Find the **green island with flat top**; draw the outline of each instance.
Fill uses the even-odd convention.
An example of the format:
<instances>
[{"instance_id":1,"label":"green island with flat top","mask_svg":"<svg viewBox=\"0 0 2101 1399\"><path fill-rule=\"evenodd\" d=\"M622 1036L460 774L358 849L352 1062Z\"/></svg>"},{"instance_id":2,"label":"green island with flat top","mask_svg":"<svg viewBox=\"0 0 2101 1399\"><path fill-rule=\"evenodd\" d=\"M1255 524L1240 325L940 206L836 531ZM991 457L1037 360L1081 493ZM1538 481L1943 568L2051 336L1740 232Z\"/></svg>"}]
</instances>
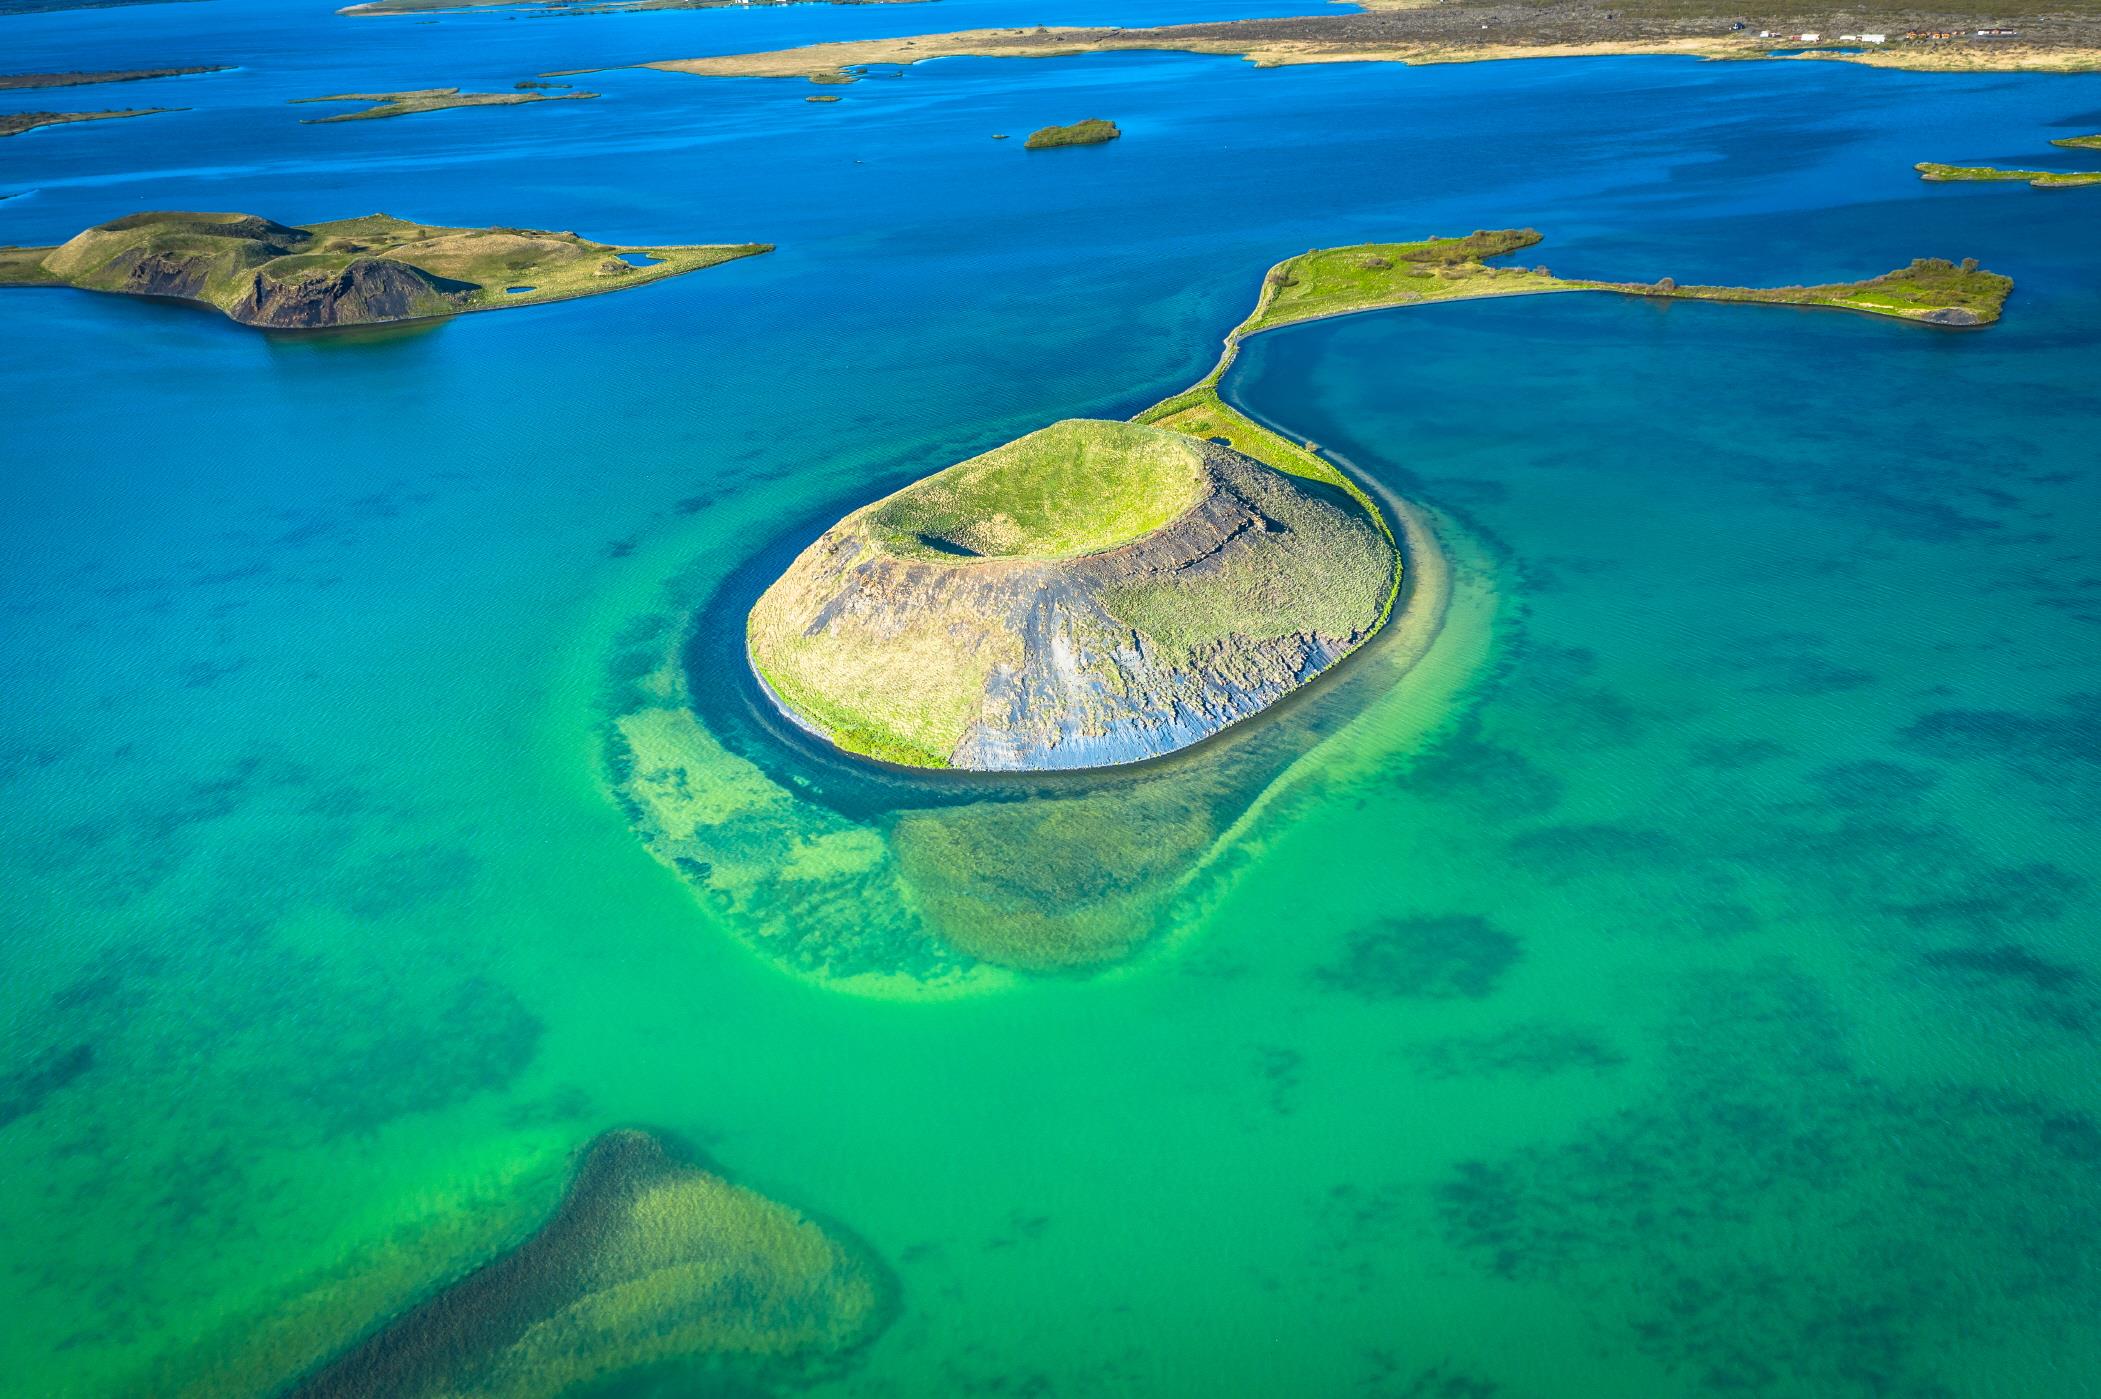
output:
<instances>
[{"instance_id":1,"label":"green island with flat top","mask_svg":"<svg viewBox=\"0 0 2101 1399\"><path fill-rule=\"evenodd\" d=\"M1979 166L1962 166L1933 162L1919 162L1914 167L1924 180L1935 182L2024 182L2036 188L2068 188L2101 184L2101 171L2046 171ZM2101 134L2054 139L2051 144L2064 148L2101 150Z\"/></svg>"},{"instance_id":2,"label":"green island with flat top","mask_svg":"<svg viewBox=\"0 0 2101 1399\"><path fill-rule=\"evenodd\" d=\"M131 215L86 230L59 246L0 248L0 287L58 287L183 300L212 306L243 325L276 329L314 329L428 319L609 293L772 250L770 244L634 246L598 243L571 233L515 228L459 228L419 223L380 214L297 227L239 213L156 212Z\"/></svg>"},{"instance_id":3,"label":"green island with flat top","mask_svg":"<svg viewBox=\"0 0 2101 1399\"><path fill-rule=\"evenodd\" d=\"M1047 126L1036 131L1027 138L1024 144L1026 149L1042 149L1081 145L1101 144L1119 138L1122 133L1112 120L1090 118L1072 124Z\"/></svg>"},{"instance_id":4,"label":"green island with flat top","mask_svg":"<svg viewBox=\"0 0 2101 1399\"><path fill-rule=\"evenodd\" d=\"M1358 311L1495 296L1594 291L1659 298L1834 307L1946 326L1981 326L1997 319L2013 283L1974 264L1928 259L1866 281L1768 289L1586 280L1484 262L1537 244L1534 230L1500 230L1449 238L1315 250L1275 265L1209 376L1126 422L1063 421L931 475L844 517L801 553L751 608L745 637L751 667L775 705L794 723L851 753L909 766L1010 771L1099 767L1153 758L1189 746L1263 710L1340 662L1383 628L1399 595L1403 565L1392 528L1374 498L1331 461L1244 417L1217 392L1245 337L1284 326Z\"/></svg>"}]
</instances>

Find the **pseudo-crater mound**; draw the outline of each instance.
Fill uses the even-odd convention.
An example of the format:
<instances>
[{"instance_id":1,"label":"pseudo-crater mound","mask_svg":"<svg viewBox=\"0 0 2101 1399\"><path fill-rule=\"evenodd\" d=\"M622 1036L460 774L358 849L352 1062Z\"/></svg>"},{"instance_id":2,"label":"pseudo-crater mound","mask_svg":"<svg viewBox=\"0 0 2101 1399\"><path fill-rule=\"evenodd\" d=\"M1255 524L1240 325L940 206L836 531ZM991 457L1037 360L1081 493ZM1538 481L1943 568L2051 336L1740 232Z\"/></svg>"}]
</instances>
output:
<instances>
[{"instance_id":1,"label":"pseudo-crater mound","mask_svg":"<svg viewBox=\"0 0 2101 1399\"><path fill-rule=\"evenodd\" d=\"M846 516L806 549L753 606L746 635L751 664L776 704L795 722L846 751L907 766L1007 771L1094 768L1149 759L1184 748L1264 709L1336 664L1378 630L1396 593L1400 559L1384 522L1342 489L1277 470L1219 443L1133 423L1068 419L934 474Z\"/></svg>"}]
</instances>

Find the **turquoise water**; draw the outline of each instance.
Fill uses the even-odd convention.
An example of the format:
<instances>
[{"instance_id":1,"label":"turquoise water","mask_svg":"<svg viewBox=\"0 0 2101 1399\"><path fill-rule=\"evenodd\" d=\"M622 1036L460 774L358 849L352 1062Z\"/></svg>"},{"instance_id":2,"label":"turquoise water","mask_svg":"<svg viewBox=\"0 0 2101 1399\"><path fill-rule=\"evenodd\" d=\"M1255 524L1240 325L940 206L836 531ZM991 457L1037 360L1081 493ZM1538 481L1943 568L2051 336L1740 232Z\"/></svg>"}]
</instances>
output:
<instances>
[{"instance_id":1,"label":"turquoise water","mask_svg":"<svg viewBox=\"0 0 2101 1399\"><path fill-rule=\"evenodd\" d=\"M138 207L230 207L301 221L383 209L435 221L541 224L613 240L766 239L781 251L630 294L346 340L272 339L184 310L53 291L1 295L0 933L7 951L0 1127L0 1364L28 1393L123 1393L154 1365L211 1365L322 1280L426 1264L602 1128L639 1123L698 1145L736 1179L853 1230L896 1271L902 1310L834 1392L1945 1395L2101 1394L2096 904L2095 371L2101 356L2091 194L1920 185L1910 162L2020 163L2047 137L2101 128L2101 79L1913 76L1812 65L1628 61L1279 70L1173 55L935 64L806 105L803 86L607 74L599 101L313 127L280 101L348 89L507 82L555 67L1036 18L995 3L385 26L220 1L5 21L13 68L239 61L242 71L124 93L195 112L16 137L0 160L0 239L42 242ZM1061 415L1127 414L1199 377L1274 259L1315 244L1527 224L1548 236L1528 258L1570 275L1780 283L1868 275L1920 255L1975 256L2019 281L2004 324L1968 335L1830 313L1572 296L1425 308L1307 326L1252 340L1228 388L1238 401L1440 512L1465 570L1455 696L1317 749L1166 943L1117 970L930 1002L867 999L783 974L635 839L600 766L625 647L789 530ZM1030 157L988 136L1093 114L1119 121L1113 146ZM1134 23L1230 13L1225 7L1096 5L1058 19Z\"/></svg>"}]
</instances>

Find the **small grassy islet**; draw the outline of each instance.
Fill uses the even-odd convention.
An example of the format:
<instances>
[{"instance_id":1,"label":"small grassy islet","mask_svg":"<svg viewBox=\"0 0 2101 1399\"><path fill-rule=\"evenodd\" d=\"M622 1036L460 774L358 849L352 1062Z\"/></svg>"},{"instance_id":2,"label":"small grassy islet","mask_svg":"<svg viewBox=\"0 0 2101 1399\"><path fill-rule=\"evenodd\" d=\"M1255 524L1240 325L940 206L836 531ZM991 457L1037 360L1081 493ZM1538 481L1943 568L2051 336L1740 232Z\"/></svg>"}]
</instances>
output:
<instances>
[{"instance_id":1,"label":"small grassy islet","mask_svg":"<svg viewBox=\"0 0 2101 1399\"><path fill-rule=\"evenodd\" d=\"M1083 145L1099 144L1120 138L1122 133L1112 120L1089 118L1072 124L1047 126L1032 133L1024 143L1025 148L1031 150Z\"/></svg>"}]
</instances>

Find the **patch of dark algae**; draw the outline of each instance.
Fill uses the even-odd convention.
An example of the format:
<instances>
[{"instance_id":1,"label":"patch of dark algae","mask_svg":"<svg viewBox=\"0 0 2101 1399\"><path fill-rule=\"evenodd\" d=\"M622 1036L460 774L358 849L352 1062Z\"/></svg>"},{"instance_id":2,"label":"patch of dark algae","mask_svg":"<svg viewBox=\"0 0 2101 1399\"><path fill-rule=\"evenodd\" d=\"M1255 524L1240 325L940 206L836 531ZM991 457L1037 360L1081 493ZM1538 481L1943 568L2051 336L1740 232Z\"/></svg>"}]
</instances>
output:
<instances>
[{"instance_id":1,"label":"patch of dark algae","mask_svg":"<svg viewBox=\"0 0 2101 1399\"><path fill-rule=\"evenodd\" d=\"M897 1304L894 1280L875 1255L848 1235L675 1156L650 1132L616 1129L591 1142L555 1215L523 1243L431 1296L283 1391L285 1399L417 1399L421 1396L542 1396L645 1369L677 1371L681 1393L761 1394L833 1375L888 1324Z\"/></svg>"}]
</instances>

